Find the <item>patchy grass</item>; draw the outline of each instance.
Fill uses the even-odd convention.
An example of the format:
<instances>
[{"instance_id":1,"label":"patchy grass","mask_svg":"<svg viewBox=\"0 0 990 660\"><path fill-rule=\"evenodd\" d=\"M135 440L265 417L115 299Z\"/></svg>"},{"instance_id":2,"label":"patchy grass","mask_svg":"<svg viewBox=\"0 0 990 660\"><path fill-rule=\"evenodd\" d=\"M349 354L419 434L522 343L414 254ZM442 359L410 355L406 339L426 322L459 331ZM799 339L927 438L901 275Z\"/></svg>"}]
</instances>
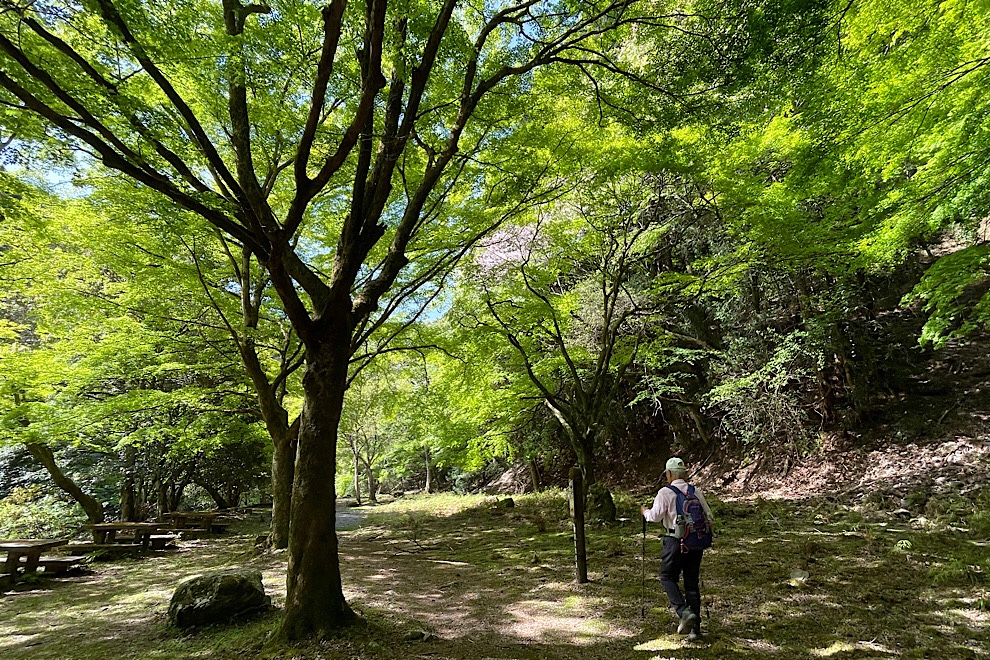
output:
<instances>
[{"instance_id":1,"label":"patchy grass","mask_svg":"<svg viewBox=\"0 0 990 660\"><path fill-rule=\"evenodd\" d=\"M219 626L184 635L165 626L164 614L174 585L182 578L213 567L245 566L263 570L266 588L278 607L284 600L284 553L259 555L250 547L256 528L215 540L183 544L180 552L93 566L89 575L29 585L0 599L0 656L6 659L201 658L476 658L926 658L975 658L990 655L990 592L986 580L988 549L983 538L973 538L983 518L955 502L949 507L932 506L925 519L898 520L874 509L808 501L715 502L719 534L703 565L704 642L689 644L674 632L675 623L657 579L660 542L653 526L644 544L634 498L618 497L623 522L587 528L590 584L573 583L573 545L563 492L515 497L515 508L497 508L492 498L444 496L409 496L387 506L359 509L367 516L362 527L341 533L341 564L347 598L366 622L324 642L274 650L263 645L278 619L278 612L237 626ZM801 580L791 576L798 568L810 574ZM972 532L956 525L969 521Z\"/></svg>"}]
</instances>

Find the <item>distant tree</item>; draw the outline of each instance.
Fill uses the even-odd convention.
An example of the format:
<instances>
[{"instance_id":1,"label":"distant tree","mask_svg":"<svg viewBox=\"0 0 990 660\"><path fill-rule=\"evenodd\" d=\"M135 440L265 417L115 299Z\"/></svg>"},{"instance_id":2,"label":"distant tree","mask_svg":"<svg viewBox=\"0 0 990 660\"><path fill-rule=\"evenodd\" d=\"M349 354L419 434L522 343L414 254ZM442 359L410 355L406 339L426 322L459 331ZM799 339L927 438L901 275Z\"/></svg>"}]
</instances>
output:
<instances>
[{"instance_id":1,"label":"distant tree","mask_svg":"<svg viewBox=\"0 0 990 660\"><path fill-rule=\"evenodd\" d=\"M394 405L397 376L388 361L379 360L386 363L373 365L353 381L346 396L339 432L344 440L339 447L349 455L340 463L352 466L350 482L355 497L360 504L362 495L362 472L365 482L367 499L376 503L379 486L379 474L391 440L387 419L390 409Z\"/></svg>"},{"instance_id":2,"label":"distant tree","mask_svg":"<svg viewBox=\"0 0 990 660\"><path fill-rule=\"evenodd\" d=\"M629 402L619 396L625 377L636 362L644 344L668 344L671 334L660 315L670 294L679 292L691 280L680 273L644 267L655 260L654 248L672 232L676 221L694 212L690 199L698 193L660 175L639 175L635 173L611 179L549 205L528 225L504 231L484 246L463 285L465 295L458 309L462 326L497 333L513 348L522 372L561 426L572 447L588 488L596 483L596 455L602 443L609 415Z\"/></svg>"}]
</instances>

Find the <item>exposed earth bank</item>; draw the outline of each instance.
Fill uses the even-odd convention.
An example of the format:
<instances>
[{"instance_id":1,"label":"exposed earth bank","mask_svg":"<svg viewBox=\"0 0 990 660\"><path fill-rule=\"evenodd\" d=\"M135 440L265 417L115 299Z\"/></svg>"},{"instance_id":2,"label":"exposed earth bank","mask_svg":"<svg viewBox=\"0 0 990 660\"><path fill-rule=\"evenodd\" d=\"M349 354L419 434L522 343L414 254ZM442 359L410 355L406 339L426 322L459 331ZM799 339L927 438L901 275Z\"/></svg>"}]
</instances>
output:
<instances>
[{"instance_id":1,"label":"exposed earth bank","mask_svg":"<svg viewBox=\"0 0 990 660\"><path fill-rule=\"evenodd\" d=\"M914 349L905 377L896 380L893 387L876 393L872 407L863 414L855 432L820 434L820 444L807 456L794 458L792 453L782 452L784 459L765 454L761 460L748 461L728 456L704 468L699 476L726 497L762 496L769 499L823 497L846 499L883 496L898 505L912 493L957 491L964 496L990 482L990 360L990 337L984 335L950 342L938 351Z\"/></svg>"}]
</instances>

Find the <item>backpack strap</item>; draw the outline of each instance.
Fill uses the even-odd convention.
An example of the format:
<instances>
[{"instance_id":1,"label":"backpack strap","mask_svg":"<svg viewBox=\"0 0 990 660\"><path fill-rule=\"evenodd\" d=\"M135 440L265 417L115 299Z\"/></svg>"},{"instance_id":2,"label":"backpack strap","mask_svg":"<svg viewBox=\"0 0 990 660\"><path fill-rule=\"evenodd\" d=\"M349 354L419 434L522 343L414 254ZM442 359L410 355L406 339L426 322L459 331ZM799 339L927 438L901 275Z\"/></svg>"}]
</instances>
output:
<instances>
[{"instance_id":1,"label":"backpack strap","mask_svg":"<svg viewBox=\"0 0 990 660\"><path fill-rule=\"evenodd\" d=\"M672 485L668 485L667 488L674 492L676 497L675 501L676 513L679 516L683 516L683 502L685 498L685 494L676 487ZM693 487L689 486L689 490L693 490Z\"/></svg>"}]
</instances>

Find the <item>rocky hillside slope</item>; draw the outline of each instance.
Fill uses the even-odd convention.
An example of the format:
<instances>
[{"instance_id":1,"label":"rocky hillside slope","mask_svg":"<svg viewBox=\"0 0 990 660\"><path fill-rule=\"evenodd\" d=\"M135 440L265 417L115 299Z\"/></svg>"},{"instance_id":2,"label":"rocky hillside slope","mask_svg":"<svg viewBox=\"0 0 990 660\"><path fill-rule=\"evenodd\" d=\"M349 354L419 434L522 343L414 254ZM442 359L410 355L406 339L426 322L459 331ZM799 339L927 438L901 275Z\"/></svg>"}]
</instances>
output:
<instances>
[{"instance_id":1,"label":"rocky hillside slope","mask_svg":"<svg viewBox=\"0 0 990 660\"><path fill-rule=\"evenodd\" d=\"M734 466L728 458L707 466L699 476L724 497L744 497L756 494L769 498L835 497L843 500L867 497L897 505L924 499L923 493L957 492L964 496L990 485L990 335L981 335L951 342L939 351L912 349L906 357L910 367L892 390L884 393L881 401L857 431L843 436L825 436L815 453L797 461L786 460L777 465L767 461L743 461Z\"/></svg>"}]
</instances>

